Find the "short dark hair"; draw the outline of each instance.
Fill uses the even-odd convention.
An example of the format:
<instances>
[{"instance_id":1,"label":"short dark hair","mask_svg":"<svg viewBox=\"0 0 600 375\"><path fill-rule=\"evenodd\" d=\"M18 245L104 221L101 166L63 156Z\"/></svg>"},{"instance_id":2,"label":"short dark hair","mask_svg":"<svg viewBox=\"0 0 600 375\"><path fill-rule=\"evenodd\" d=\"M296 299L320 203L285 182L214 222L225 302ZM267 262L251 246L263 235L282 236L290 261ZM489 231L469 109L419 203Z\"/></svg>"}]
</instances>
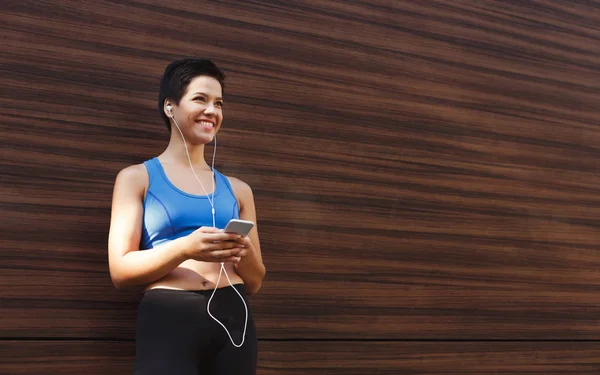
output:
<instances>
[{"instance_id":1,"label":"short dark hair","mask_svg":"<svg viewBox=\"0 0 600 375\"><path fill-rule=\"evenodd\" d=\"M160 84L158 99L158 109L169 131L171 130L171 125L169 119L164 112L164 103L166 99L170 99L173 103L178 105L190 82L195 78L199 76L207 76L215 78L220 84L223 91L224 87L225 74L216 64L209 60L205 59L196 59L190 58L174 61L167 66L163 74Z\"/></svg>"}]
</instances>

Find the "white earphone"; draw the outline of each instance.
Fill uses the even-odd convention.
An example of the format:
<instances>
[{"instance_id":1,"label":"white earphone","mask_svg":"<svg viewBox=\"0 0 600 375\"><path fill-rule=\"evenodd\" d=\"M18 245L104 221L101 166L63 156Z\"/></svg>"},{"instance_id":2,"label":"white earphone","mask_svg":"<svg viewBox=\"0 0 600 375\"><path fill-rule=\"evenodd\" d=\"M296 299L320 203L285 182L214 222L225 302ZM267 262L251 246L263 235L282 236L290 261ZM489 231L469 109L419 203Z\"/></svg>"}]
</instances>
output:
<instances>
[{"instance_id":1,"label":"white earphone","mask_svg":"<svg viewBox=\"0 0 600 375\"><path fill-rule=\"evenodd\" d=\"M223 262L221 262L220 272L216 284L215 288L212 293L207 304L207 312L211 318L217 322L225 330L233 345L238 348L242 346L245 340L245 336L247 328L248 314L248 309L243 297L233 285L228 275ZM245 322L242 337L240 344L236 344L226 326L210 313L210 304L219 284L223 273L224 273L230 285L239 296L245 308ZM170 117L176 126L183 140L186 153L192 173L205 192L211 207L213 227L216 227L215 211L214 204L215 179L214 172L214 164L216 153L216 133L214 137L214 145L211 170L212 170L212 175L213 187L212 196L210 197L200 180L196 174L192 163L184 136L172 113L172 106L167 103L166 108Z\"/></svg>"}]
</instances>

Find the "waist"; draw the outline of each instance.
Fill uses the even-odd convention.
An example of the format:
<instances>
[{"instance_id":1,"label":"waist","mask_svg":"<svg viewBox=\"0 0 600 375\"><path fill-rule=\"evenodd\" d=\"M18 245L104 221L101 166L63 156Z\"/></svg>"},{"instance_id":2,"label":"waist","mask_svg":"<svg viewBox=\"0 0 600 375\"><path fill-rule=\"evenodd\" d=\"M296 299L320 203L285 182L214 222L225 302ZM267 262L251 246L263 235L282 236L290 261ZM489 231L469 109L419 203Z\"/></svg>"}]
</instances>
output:
<instances>
[{"instance_id":1,"label":"waist","mask_svg":"<svg viewBox=\"0 0 600 375\"><path fill-rule=\"evenodd\" d=\"M144 289L145 291L158 288L167 289L200 291L205 290L212 290L216 288L222 288L230 285L243 284L243 280L237 273L232 263L224 263L225 271L221 270L221 263L203 262L192 260L187 260L180 265L164 277L147 285ZM221 276L219 281L219 272Z\"/></svg>"}]
</instances>

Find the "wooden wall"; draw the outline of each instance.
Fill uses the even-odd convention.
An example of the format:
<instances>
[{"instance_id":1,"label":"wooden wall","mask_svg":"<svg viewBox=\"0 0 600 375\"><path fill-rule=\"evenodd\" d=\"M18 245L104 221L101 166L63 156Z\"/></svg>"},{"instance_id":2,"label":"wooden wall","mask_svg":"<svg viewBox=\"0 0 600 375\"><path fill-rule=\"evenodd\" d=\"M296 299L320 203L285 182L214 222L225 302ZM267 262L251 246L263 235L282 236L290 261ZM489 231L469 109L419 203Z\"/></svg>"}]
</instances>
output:
<instances>
[{"instance_id":1,"label":"wooden wall","mask_svg":"<svg viewBox=\"0 0 600 375\"><path fill-rule=\"evenodd\" d=\"M161 153L168 136L155 108L159 78L168 61L186 56L210 57L228 72L225 119L217 157L218 169L247 181L255 191L262 244L268 275L261 292L251 299L260 339L259 374L599 374L600 362L600 4L596 1L409 1L387 0L304 1L7 0L1 2L0 121L1 133L0 374L129 374L134 353L134 320L139 291L115 291L108 277L106 247L112 184L119 169Z\"/></svg>"}]
</instances>

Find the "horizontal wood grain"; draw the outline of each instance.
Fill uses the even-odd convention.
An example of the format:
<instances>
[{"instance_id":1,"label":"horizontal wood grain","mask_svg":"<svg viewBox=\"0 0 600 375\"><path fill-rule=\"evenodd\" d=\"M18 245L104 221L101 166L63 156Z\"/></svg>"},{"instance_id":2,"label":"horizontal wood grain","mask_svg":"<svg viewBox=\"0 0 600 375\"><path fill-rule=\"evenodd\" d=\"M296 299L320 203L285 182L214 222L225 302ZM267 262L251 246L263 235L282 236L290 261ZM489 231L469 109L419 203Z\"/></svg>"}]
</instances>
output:
<instances>
[{"instance_id":1,"label":"horizontal wood grain","mask_svg":"<svg viewBox=\"0 0 600 375\"><path fill-rule=\"evenodd\" d=\"M59 374L64 373L93 375L98 374L133 374L133 361L135 354L135 344L131 342L91 341L22 341L0 340L0 373L7 375Z\"/></svg>"},{"instance_id":2,"label":"horizontal wood grain","mask_svg":"<svg viewBox=\"0 0 600 375\"><path fill-rule=\"evenodd\" d=\"M429 374L433 375L462 374L570 374L595 374L600 368L599 354L600 343L524 343L516 342L506 343L484 342L473 343L457 342L337 342L269 343L260 342L261 356L259 360L259 374L365 374L369 373L386 374Z\"/></svg>"},{"instance_id":3,"label":"horizontal wood grain","mask_svg":"<svg viewBox=\"0 0 600 375\"><path fill-rule=\"evenodd\" d=\"M415 273L410 281L395 276L393 270L378 277L370 277L348 269L343 272L319 275L317 271L311 272L290 271L291 275L274 275L266 281L261 292L249 300L254 312L259 338L272 339L278 338L297 339L305 338L390 339L596 339L600 336L597 289L583 285L572 285L567 288L564 283L505 282L494 285L484 276L467 276L459 283L432 283L431 279ZM15 337L115 338L130 339L134 338L135 320L139 291L117 291L112 289L107 274L82 270L57 271L61 266L57 263L44 270L4 270L1 305L4 314L0 324L1 337ZM299 281L289 280L291 276L303 281L304 291L297 290ZM446 279L440 270L439 280Z\"/></svg>"},{"instance_id":4,"label":"horizontal wood grain","mask_svg":"<svg viewBox=\"0 0 600 375\"><path fill-rule=\"evenodd\" d=\"M1 41L0 128L2 132L1 181L0 336L6 338L132 338L138 293L113 290L107 270L106 246L112 185L118 170L160 153L169 139L155 108L159 77L169 60L190 55L212 58L227 71L225 121L217 152L217 168L252 185L255 194L261 239L268 275L262 291L252 299L260 338L431 339L598 339L600 335L600 252L600 148L599 15L597 3L584 1L475 2L467 1L315 1L192 2L145 0L113 1L3 1L0 17Z\"/></svg>"},{"instance_id":5,"label":"horizontal wood grain","mask_svg":"<svg viewBox=\"0 0 600 375\"><path fill-rule=\"evenodd\" d=\"M521 375L530 374L596 374L600 368L600 344L596 342L584 343L541 342L537 343L509 342L346 342L341 341L327 342L261 342L259 346L258 375L325 374L410 374L446 375L451 373L462 374L489 374L496 373ZM132 372L135 349L133 342L49 341L0 341L0 373L12 375L79 373L91 375L112 373L117 374L127 374Z\"/></svg>"}]
</instances>

